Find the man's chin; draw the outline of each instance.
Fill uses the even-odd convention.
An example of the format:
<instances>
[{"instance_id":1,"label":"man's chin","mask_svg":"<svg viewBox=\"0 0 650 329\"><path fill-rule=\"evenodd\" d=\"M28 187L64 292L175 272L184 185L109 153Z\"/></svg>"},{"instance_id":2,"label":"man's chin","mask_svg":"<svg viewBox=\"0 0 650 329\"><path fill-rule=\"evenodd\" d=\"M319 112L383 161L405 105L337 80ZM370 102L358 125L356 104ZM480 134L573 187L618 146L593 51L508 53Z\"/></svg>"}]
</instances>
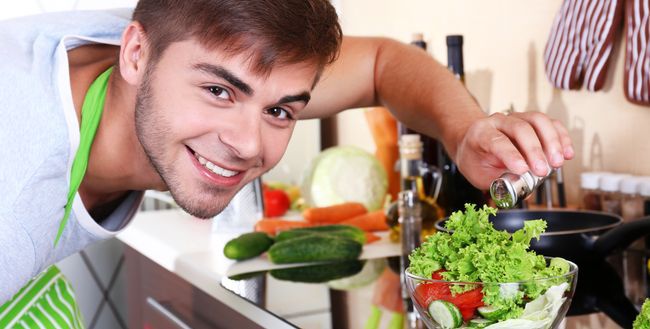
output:
<instances>
[{"instance_id":1,"label":"man's chin","mask_svg":"<svg viewBox=\"0 0 650 329\"><path fill-rule=\"evenodd\" d=\"M202 219L211 219L220 213L225 209L225 206L221 207L212 207L208 208L204 207L197 207L196 205L188 206L179 203L178 205L186 212L194 217Z\"/></svg>"},{"instance_id":2,"label":"man's chin","mask_svg":"<svg viewBox=\"0 0 650 329\"><path fill-rule=\"evenodd\" d=\"M175 202L177 203L179 207L189 214L197 218L204 219L211 219L223 211L228 205L232 198L225 198L222 196L218 198L194 198L182 196L178 197L174 197ZM175 196L173 192L171 196Z\"/></svg>"}]
</instances>

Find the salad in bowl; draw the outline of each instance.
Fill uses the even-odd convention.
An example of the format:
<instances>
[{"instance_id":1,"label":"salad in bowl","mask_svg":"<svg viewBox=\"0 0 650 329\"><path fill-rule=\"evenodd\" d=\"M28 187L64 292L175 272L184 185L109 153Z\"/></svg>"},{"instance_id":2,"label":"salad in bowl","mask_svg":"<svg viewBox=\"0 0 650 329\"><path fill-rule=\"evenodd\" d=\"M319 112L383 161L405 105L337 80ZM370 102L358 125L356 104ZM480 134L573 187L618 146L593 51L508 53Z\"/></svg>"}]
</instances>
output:
<instances>
[{"instance_id":1,"label":"salad in bowl","mask_svg":"<svg viewBox=\"0 0 650 329\"><path fill-rule=\"evenodd\" d=\"M409 255L410 265L405 274L405 281L411 298L422 319L429 328L487 328L492 329L509 328L544 329L557 327L567 312L576 287L578 270L576 264L561 258L548 258L529 250L531 240L539 237L546 227L546 222L542 220L526 221L523 228L511 234L507 232L494 229L488 217L496 213L496 209L485 206L481 209L468 204L464 212L454 212L446 222L446 228L452 233L438 232L432 235Z\"/></svg>"}]
</instances>

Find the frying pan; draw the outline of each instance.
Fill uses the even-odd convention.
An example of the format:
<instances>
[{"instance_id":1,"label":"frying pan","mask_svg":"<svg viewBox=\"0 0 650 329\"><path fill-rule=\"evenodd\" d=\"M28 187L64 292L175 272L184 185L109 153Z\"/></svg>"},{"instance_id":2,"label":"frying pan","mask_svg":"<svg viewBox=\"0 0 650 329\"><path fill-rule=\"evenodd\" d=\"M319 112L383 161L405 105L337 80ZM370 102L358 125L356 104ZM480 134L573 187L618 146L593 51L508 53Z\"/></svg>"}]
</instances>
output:
<instances>
[{"instance_id":1,"label":"frying pan","mask_svg":"<svg viewBox=\"0 0 650 329\"><path fill-rule=\"evenodd\" d=\"M602 261L615 250L625 248L638 239L650 234L650 216L624 223L621 217L610 213L591 211L559 210L534 210L519 209L515 210L501 210L489 219L497 230L504 230L511 233L523 227L525 220L538 219L544 219L548 225L546 231L542 233L539 240L535 239L531 242L531 249L545 256L563 257L580 265L589 262ZM436 222L436 229L447 232L444 226L446 219Z\"/></svg>"}]
</instances>

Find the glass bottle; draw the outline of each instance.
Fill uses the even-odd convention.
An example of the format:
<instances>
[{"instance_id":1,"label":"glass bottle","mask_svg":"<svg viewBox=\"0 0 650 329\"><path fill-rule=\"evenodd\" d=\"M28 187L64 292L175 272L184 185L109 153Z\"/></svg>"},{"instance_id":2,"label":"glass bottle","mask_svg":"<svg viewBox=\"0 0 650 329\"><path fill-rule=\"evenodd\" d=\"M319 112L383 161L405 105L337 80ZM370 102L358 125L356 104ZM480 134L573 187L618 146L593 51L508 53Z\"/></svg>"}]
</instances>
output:
<instances>
[{"instance_id":1,"label":"glass bottle","mask_svg":"<svg viewBox=\"0 0 650 329\"><path fill-rule=\"evenodd\" d=\"M630 175L618 174L613 174L603 174L599 180L599 188L602 192L600 196L600 199L602 207L602 211L622 216L622 209L621 204L622 198L619 186L621 181Z\"/></svg>"},{"instance_id":2,"label":"glass bottle","mask_svg":"<svg viewBox=\"0 0 650 329\"><path fill-rule=\"evenodd\" d=\"M626 220L638 219L642 217L644 211L643 202L644 204L643 197L639 194L642 181L642 178L637 176L631 176L622 179L620 183L621 205L621 211L622 217Z\"/></svg>"},{"instance_id":3,"label":"glass bottle","mask_svg":"<svg viewBox=\"0 0 650 329\"><path fill-rule=\"evenodd\" d=\"M436 201L440 187L440 174L436 167L430 166L423 162L422 156L423 152L423 145L419 134L408 134L400 136L399 142L400 160L401 191L412 191L417 198L422 202L421 211L422 222L421 233L422 239L435 232L435 222L442 217L443 213L442 209L437 205ZM391 228L390 239L395 242L399 241L401 237L399 221L391 219L395 216L390 214L388 216L388 224ZM424 181L424 177L429 177L429 179L434 185L430 194L425 191Z\"/></svg>"},{"instance_id":4,"label":"glass bottle","mask_svg":"<svg viewBox=\"0 0 650 329\"><path fill-rule=\"evenodd\" d=\"M602 206L600 196L601 192L599 186L600 177L604 175L610 173L602 172L585 172L580 174L582 201L582 207L587 210L602 211Z\"/></svg>"},{"instance_id":5,"label":"glass bottle","mask_svg":"<svg viewBox=\"0 0 650 329\"><path fill-rule=\"evenodd\" d=\"M650 296L650 236L646 236L644 239L644 247L643 270L643 278L642 287L645 287L646 296ZM639 193L643 200L644 207L643 216L650 216L650 177L645 176L640 184Z\"/></svg>"},{"instance_id":6,"label":"glass bottle","mask_svg":"<svg viewBox=\"0 0 650 329\"><path fill-rule=\"evenodd\" d=\"M414 309L414 307L409 295L406 283L405 271L410 265L409 257L410 253L416 248L420 246L421 240L422 221L421 210L421 203L416 192L410 189L406 189L398 193L398 204L399 222L401 229L401 249L400 262L401 294L406 312L408 329L417 327L417 314Z\"/></svg>"},{"instance_id":7,"label":"glass bottle","mask_svg":"<svg viewBox=\"0 0 650 329\"><path fill-rule=\"evenodd\" d=\"M438 152L438 167L442 173L442 183L440 195L437 201L440 206L445 212L446 217L456 210L464 210L464 203L473 203L480 207L487 202L487 198L484 192L479 190L469 183L465 177L460 172L457 165L454 163L441 145L439 145ZM463 40L463 35L450 35L446 37L448 61L447 65L449 69L460 81L464 83L463 51L462 52Z\"/></svg>"},{"instance_id":8,"label":"glass bottle","mask_svg":"<svg viewBox=\"0 0 650 329\"><path fill-rule=\"evenodd\" d=\"M425 163L431 166L436 166L438 162L437 155L438 157L438 149L442 147L439 142L435 139L423 134L421 134L407 127L399 121L398 126L399 135L410 134L420 134L423 145L423 153L422 158ZM427 50L427 44L424 40L424 37L422 33L414 33L410 44L419 48L426 52ZM434 188L434 184L425 176L423 181L424 189L427 194L431 194L432 189Z\"/></svg>"}]
</instances>

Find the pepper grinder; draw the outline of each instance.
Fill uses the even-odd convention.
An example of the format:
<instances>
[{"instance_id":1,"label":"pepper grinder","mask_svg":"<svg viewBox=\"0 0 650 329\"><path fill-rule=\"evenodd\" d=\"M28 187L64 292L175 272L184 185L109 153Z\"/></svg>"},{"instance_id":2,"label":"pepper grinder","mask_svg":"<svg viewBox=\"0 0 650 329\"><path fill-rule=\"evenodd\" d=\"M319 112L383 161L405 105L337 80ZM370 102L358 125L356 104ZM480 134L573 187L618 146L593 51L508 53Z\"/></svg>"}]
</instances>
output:
<instances>
[{"instance_id":1,"label":"pepper grinder","mask_svg":"<svg viewBox=\"0 0 650 329\"><path fill-rule=\"evenodd\" d=\"M490 194L497 207L502 208L512 208L521 201L525 199L532 194L532 192L543 184L546 179L550 176L553 171L550 167L546 176L537 176L529 171L521 175L507 172L493 181L490 187Z\"/></svg>"}]
</instances>

